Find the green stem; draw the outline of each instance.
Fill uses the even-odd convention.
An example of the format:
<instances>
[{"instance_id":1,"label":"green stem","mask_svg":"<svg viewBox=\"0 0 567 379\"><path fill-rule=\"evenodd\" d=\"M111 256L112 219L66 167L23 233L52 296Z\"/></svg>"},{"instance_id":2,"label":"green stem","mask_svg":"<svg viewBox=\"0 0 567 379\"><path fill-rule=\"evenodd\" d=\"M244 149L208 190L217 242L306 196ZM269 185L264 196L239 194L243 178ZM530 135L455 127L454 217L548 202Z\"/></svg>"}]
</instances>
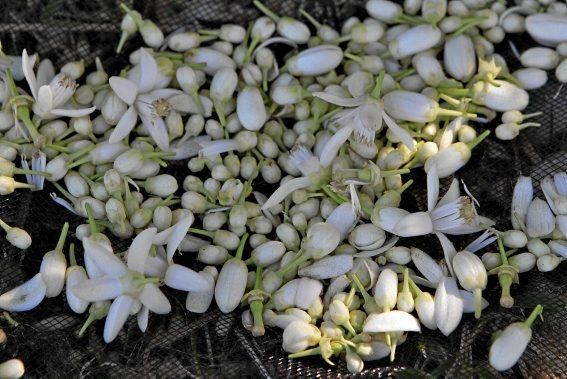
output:
<instances>
[{"instance_id":1,"label":"green stem","mask_svg":"<svg viewBox=\"0 0 567 379\"><path fill-rule=\"evenodd\" d=\"M375 85L372 91L371 96L375 99L379 99L380 97L384 79L385 75L385 70L381 70L377 78L376 77Z\"/></svg>"},{"instance_id":2,"label":"green stem","mask_svg":"<svg viewBox=\"0 0 567 379\"><path fill-rule=\"evenodd\" d=\"M13 327L16 327L20 324L15 320L14 320L8 312L4 311L2 315L2 317L9 325Z\"/></svg>"},{"instance_id":3,"label":"green stem","mask_svg":"<svg viewBox=\"0 0 567 379\"><path fill-rule=\"evenodd\" d=\"M475 317L476 319L480 318L482 311L482 290L479 288L475 288L473 291L474 296L475 312Z\"/></svg>"},{"instance_id":4,"label":"green stem","mask_svg":"<svg viewBox=\"0 0 567 379\"><path fill-rule=\"evenodd\" d=\"M471 93L471 90L467 88L463 88L443 87L438 87L437 90L440 94L446 94L450 96L463 97L469 97Z\"/></svg>"},{"instance_id":5,"label":"green stem","mask_svg":"<svg viewBox=\"0 0 567 379\"><path fill-rule=\"evenodd\" d=\"M2 220L0 218L0 227L6 232L10 232L8 231L12 229L12 227L6 223Z\"/></svg>"},{"instance_id":6,"label":"green stem","mask_svg":"<svg viewBox=\"0 0 567 379\"><path fill-rule=\"evenodd\" d=\"M326 185L321 187L321 190L330 198L339 205L348 201L350 201L349 200L338 194L334 192Z\"/></svg>"},{"instance_id":7,"label":"green stem","mask_svg":"<svg viewBox=\"0 0 567 379\"><path fill-rule=\"evenodd\" d=\"M524 323L527 326L531 328L532 324L534 323L537 318L537 317L541 315L543 311L543 306L539 304L532 310L532 312L531 313Z\"/></svg>"},{"instance_id":8,"label":"green stem","mask_svg":"<svg viewBox=\"0 0 567 379\"><path fill-rule=\"evenodd\" d=\"M87 329L93 322L97 320L97 317L90 313L87 319L81 328L78 334L79 337L82 337Z\"/></svg>"},{"instance_id":9,"label":"green stem","mask_svg":"<svg viewBox=\"0 0 567 379\"><path fill-rule=\"evenodd\" d=\"M55 251L60 252L62 252L67 236L69 228L69 223L67 222L65 222L61 231L58 242L56 246Z\"/></svg>"},{"instance_id":10,"label":"green stem","mask_svg":"<svg viewBox=\"0 0 567 379\"><path fill-rule=\"evenodd\" d=\"M260 336L265 334L265 329L263 321L263 301L259 299L253 300L250 304L250 310L252 314L254 322L253 329L252 333L256 336ZM254 289L257 291L262 291L262 273L263 267L257 267L256 271L256 275Z\"/></svg>"},{"instance_id":11,"label":"green stem","mask_svg":"<svg viewBox=\"0 0 567 379\"><path fill-rule=\"evenodd\" d=\"M279 269L276 273L280 278L284 276L287 273L298 267L301 264L309 259L309 256L308 256L300 251L294 259Z\"/></svg>"},{"instance_id":12,"label":"green stem","mask_svg":"<svg viewBox=\"0 0 567 379\"><path fill-rule=\"evenodd\" d=\"M75 244L71 242L69 250L70 266L77 266L77 263L75 253Z\"/></svg>"},{"instance_id":13,"label":"green stem","mask_svg":"<svg viewBox=\"0 0 567 379\"><path fill-rule=\"evenodd\" d=\"M437 113L437 117L449 116L454 117L461 117L474 118L478 116L476 114L468 113L456 110L452 110L443 108L439 108Z\"/></svg>"},{"instance_id":14,"label":"green stem","mask_svg":"<svg viewBox=\"0 0 567 379\"><path fill-rule=\"evenodd\" d=\"M388 170L382 171L380 172L380 176L384 178L390 176L401 174L405 174L410 173L410 170L408 169L399 169L395 170Z\"/></svg>"},{"instance_id":15,"label":"green stem","mask_svg":"<svg viewBox=\"0 0 567 379\"><path fill-rule=\"evenodd\" d=\"M75 204L76 200L77 201L76 197L75 197L71 194L65 189L62 186L55 182L53 182L53 184L56 188L58 190L72 203Z\"/></svg>"},{"instance_id":16,"label":"green stem","mask_svg":"<svg viewBox=\"0 0 567 379\"><path fill-rule=\"evenodd\" d=\"M349 53L344 53L344 57L345 57L357 63L361 64L362 62L362 58L356 55Z\"/></svg>"},{"instance_id":17,"label":"green stem","mask_svg":"<svg viewBox=\"0 0 567 379\"><path fill-rule=\"evenodd\" d=\"M85 204L85 208L87 215L89 227L90 227L91 237L97 234L98 232L96 224L96 221L94 217L91 205L87 202Z\"/></svg>"},{"instance_id":18,"label":"green stem","mask_svg":"<svg viewBox=\"0 0 567 379\"><path fill-rule=\"evenodd\" d=\"M243 252L244 250L245 244L250 234L246 233L242 236L236 251L235 258L240 259L242 259Z\"/></svg>"},{"instance_id":19,"label":"green stem","mask_svg":"<svg viewBox=\"0 0 567 379\"><path fill-rule=\"evenodd\" d=\"M13 173L16 174L23 174L38 175L47 177L51 176L51 173L46 172L42 171L26 169L23 169L15 167L14 169L13 167Z\"/></svg>"},{"instance_id":20,"label":"green stem","mask_svg":"<svg viewBox=\"0 0 567 379\"><path fill-rule=\"evenodd\" d=\"M411 279L408 274L408 282L409 286L415 297L416 297L422 294L423 292L412 279Z\"/></svg>"},{"instance_id":21,"label":"green stem","mask_svg":"<svg viewBox=\"0 0 567 379\"><path fill-rule=\"evenodd\" d=\"M308 13L302 8L300 8L299 11L300 14L304 17L317 29L321 28L322 24L319 22L312 16Z\"/></svg>"},{"instance_id":22,"label":"green stem","mask_svg":"<svg viewBox=\"0 0 567 379\"><path fill-rule=\"evenodd\" d=\"M471 149L472 150L474 148L480 143L487 137L489 136L491 132L490 130L487 130L485 131L476 137L471 141L467 143L466 143L470 150Z\"/></svg>"},{"instance_id":23,"label":"green stem","mask_svg":"<svg viewBox=\"0 0 567 379\"><path fill-rule=\"evenodd\" d=\"M40 134L37 129L35 125L30 118L30 112L28 108L29 107L23 106L17 108L17 117L22 121L23 121L30 135L30 136L34 142L40 137Z\"/></svg>"},{"instance_id":24,"label":"green stem","mask_svg":"<svg viewBox=\"0 0 567 379\"><path fill-rule=\"evenodd\" d=\"M271 10L260 1L258 0L254 0L253 3L260 11L275 22L277 23L281 18L281 17Z\"/></svg>"},{"instance_id":25,"label":"green stem","mask_svg":"<svg viewBox=\"0 0 567 379\"><path fill-rule=\"evenodd\" d=\"M142 25L142 18L131 10L126 4L122 3L120 4L120 8L132 18L136 24L139 29Z\"/></svg>"},{"instance_id":26,"label":"green stem","mask_svg":"<svg viewBox=\"0 0 567 379\"><path fill-rule=\"evenodd\" d=\"M360 281L356 274L351 274L353 275L349 275L349 277L354 283L358 290L361 294L363 297L365 303L369 302L374 300L372 296L369 294Z\"/></svg>"},{"instance_id":27,"label":"green stem","mask_svg":"<svg viewBox=\"0 0 567 379\"><path fill-rule=\"evenodd\" d=\"M417 71L413 68L410 68L396 73L392 75L396 81L400 81L405 78L409 76L414 74Z\"/></svg>"},{"instance_id":28,"label":"green stem","mask_svg":"<svg viewBox=\"0 0 567 379\"><path fill-rule=\"evenodd\" d=\"M204 115L205 113L204 107L201 101L199 93L196 91L190 95L197 106L198 110L200 114Z\"/></svg>"}]
</instances>

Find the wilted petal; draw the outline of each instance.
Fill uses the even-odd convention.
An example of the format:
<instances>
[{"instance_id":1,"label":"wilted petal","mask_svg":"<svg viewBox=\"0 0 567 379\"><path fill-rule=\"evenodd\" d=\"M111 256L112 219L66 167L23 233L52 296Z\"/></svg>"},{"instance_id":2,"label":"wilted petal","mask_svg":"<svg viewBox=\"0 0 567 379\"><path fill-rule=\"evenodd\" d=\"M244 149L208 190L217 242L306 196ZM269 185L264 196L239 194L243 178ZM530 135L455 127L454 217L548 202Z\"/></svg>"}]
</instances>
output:
<instances>
[{"instance_id":1,"label":"wilted petal","mask_svg":"<svg viewBox=\"0 0 567 379\"><path fill-rule=\"evenodd\" d=\"M284 200L287 196L298 190L306 188L311 185L311 179L307 177L298 177L300 178L295 178L288 181L279 187L270 197L262 207L262 209L268 209L278 204Z\"/></svg>"},{"instance_id":2,"label":"wilted petal","mask_svg":"<svg viewBox=\"0 0 567 379\"><path fill-rule=\"evenodd\" d=\"M47 288L40 273L37 273L34 277L15 288L5 293L0 296L0 309L1 309L11 312L17 312L28 311L34 308L41 303L45 296Z\"/></svg>"},{"instance_id":3,"label":"wilted petal","mask_svg":"<svg viewBox=\"0 0 567 379\"><path fill-rule=\"evenodd\" d=\"M112 89L120 99L130 106L132 106L138 94L138 87L136 83L128 79L116 76L114 76L109 79L109 84Z\"/></svg>"},{"instance_id":4,"label":"wilted petal","mask_svg":"<svg viewBox=\"0 0 567 379\"><path fill-rule=\"evenodd\" d=\"M320 163L322 167L329 167L337 156L340 149L346 142L352 133L354 126L353 122L343 126L336 132L333 135L327 142L324 146L323 150L320 155Z\"/></svg>"},{"instance_id":5,"label":"wilted petal","mask_svg":"<svg viewBox=\"0 0 567 379\"><path fill-rule=\"evenodd\" d=\"M171 312L171 305L168 299L158 287L158 286L152 283L147 283L144 287L142 291L138 297L142 304L146 307L153 312L157 314L166 314Z\"/></svg>"},{"instance_id":6,"label":"wilted petal","mask_svg":"<svg viewBox=\"0 0 567 379\"><path fill-rule=\"evenodd\" d=\"M406 332L408 331L421 332L419 321L415 317L408 313L394 309L393 311L385 312L379 314L373 313L369 315L364 324L363 332L370 333L397 332Z\"/></svg>"},{"instance_id":7,"label":"wilted petal","mask_svg":"<svg viewBox=\"0 0 567 379\"><path fill-rule=\"evenodd\" d=\"M52 114L65 117L81 117L90 114L96 110L96 106L95 108L94 106L89 108L73 109L64 109L60 108L56 109L52 109L51 112Z\"/></svg>"},{"instance_id":8,"label":"wilted petal","mask_svg":"<svg viewBox=\"0 0 567 379\"><path fill-rule=\"evenodd\" d=\"M127 261L128 269L135 271L139 273L144 273L145 264L149 254L152 245L152 241L158 229L152 227L147 229L143 231L139 234L134 239L128 250L128 256Z\"/></svg>"},{"instance_id":9,"label":"wilted petal","mask_svg":"<svg viewBox=\"0 0 567 379\"><path fill-rule=\"evenodd\" d=\"M110 307L106 318L103 335L105 343L111 343L116 337L122 328L130 314L130 310L133 304L134 300L133 298L127 295L121 295L113 301Z\"/></svg>"},{"instance_id":10,"label":"wilted petal","mask_svg":"<svg viewBox=\"0 0 567 379\"><path fill-rule=\"evenodd\" d=\"M130 106L121 118L118 123L115 127L109 138L109 144L117 143L129 135L136 125L136 122L138 118L138 114L134 106Z\"/></svg>"}]
</instances>

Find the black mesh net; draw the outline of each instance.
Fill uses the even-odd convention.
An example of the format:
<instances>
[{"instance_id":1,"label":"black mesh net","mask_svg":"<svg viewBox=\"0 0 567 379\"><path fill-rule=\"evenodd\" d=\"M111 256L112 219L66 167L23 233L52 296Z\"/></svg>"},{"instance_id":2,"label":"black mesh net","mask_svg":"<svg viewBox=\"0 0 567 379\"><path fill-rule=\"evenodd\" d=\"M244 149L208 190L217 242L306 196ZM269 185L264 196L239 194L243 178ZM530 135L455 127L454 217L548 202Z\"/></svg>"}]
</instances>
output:
<instances>
[{"instance_id":1,"label":"black mesh net","mask_svg":"<svg viewBox=\"0 0 567 379\"><path fill-rule=\"evenodd\" d=\"M18 356L25 364L30 377L100 377L104 376L121 377L327 377L348 376L345 364L337 360L337 366L328 366L319 358L289 360L281 347L281 331L268 330L265 337L254 338L241 325L239 313L223 314L215 308L204 315L190 314L184 310L182 294L168 291L174 310L169 316L153 316L146 334L140 333L134 320L128 323L115 341L107 346L102 340L102 323L95 324L81 339L76 334L86 317L74 315L65 304L64 296L45 300L32 312L12 314L19 326L12 326L0 321L8 336L7 342L0 345L0 362ZM566 347L567 343L567 267L564 263L551 273L532 272L520 275L521 285L512 286L516 304L511 310L498 307L499 289L496 280L491 279L485 296L491 303L479 321L466 314L459 328L448 337L432 331L409 335L407 341L398 348L395 362L382 361L367 363L361 377L394 375L405 376L492 377L567 377ZM116 73L117 64L126 62L127 54L117 57L113 52L119 38L121 14L117 0L23 0L0 2L0 39L6 52L18 55L24 47L52 60L57 67L70 60L84 59L89 65L100 55L109 73ZM567 168L567 104L560 84L552 78L544 88L531 92L528 112L542 111L542 127L526 129L514 142L502 142L490 137L475 149L470 163L458 174L481 203L481 213L495 219L502 229L509 226L509 206L514 183L519 174L531 175L535 182L547 175ZM0 218L11 224L25 228L33 237L33 247L22 253L3 240L0 259L0 293L36 274L43 254L55 246L63 220L71 221L73 230L81 221L55 204L48 195L53 189L49 184L43 192L21 192L0 198ZM216 1L202 0L125 1L125 3L153 20L167 33L184 27L190 30L213 27L225 22L244 23L259 15L249 0ZM535 323L533 339L519 363L507 373L497 373L487 363L489 340L492 333L510 323L524 318L537 303L544 306L544 322ZM363 9L363 1L334 1L266 0L266 4L281 15L296 15L300 6L322 21L334 25ZM404 197L404 207L425 208L425 176L414 173L415 183ZM514 69L518 64L506 42L496 48ZM520 50L532 44L527 37L514 40ZM170 169L181 177L187 174L181 165ZM128 243L115 240L116 251L124 251ZM435 242L424 246L429 252L441 251ZM140 44L134 40L126 45L131 48ZM188 264L192 257L181 257Z\"/></svg>"}]
</instances>

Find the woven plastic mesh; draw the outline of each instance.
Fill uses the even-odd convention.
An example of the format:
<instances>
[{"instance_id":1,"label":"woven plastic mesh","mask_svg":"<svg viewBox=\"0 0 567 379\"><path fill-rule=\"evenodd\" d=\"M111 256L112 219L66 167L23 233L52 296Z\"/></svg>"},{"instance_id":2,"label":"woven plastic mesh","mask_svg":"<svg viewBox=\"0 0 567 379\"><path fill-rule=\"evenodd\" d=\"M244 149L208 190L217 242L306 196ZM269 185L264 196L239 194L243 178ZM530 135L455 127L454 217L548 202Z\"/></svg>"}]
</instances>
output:
<instances>
[{"instance_id":1,"label":"woven plastic mesh","mask_svg":"<svg viewBox=\"0 0 567 379\"><path fill-rule=\"evenodd\" d=\"M29 377L84 377L333 377L349 375L344 363L337 361L337 366L328 366L319 357L290 361L281 348L281 330L268 330L266 336L254 339L241 325L239 313L224 315L214 308L204 315L190 314L183 309L183 294L169 290L168 295L175 309L170 316L152 316L147 333L141 334L133 320L127 324L115 342L106 346L102 341L102 322L97 323L80 340L75 334L87 316L75 316L65 304L64 296L46 300L31 312L12 315L20 325L12 327L0 320L9 340L0 346L0 362L15 357L24 360ZM551 273L531 272L520 276L521 286L512 286L516 304L511 310L498 307L499 290L495 278L491 278L485 295L491 304L478 321L468 314L464 317L460 327L447 338L437 331L410 334L406 342L399 347L393 365L385 360L367 363L361 377L398 376L500 377L567 377L567 266L563 264ZM513 186L518 174L531 175L536 182L548 174L567 169L567 88L562 91L559 83L551 79L545 88L531 92L528 112L543 111L538 120L544 126L525 130L514 142L502 142L489 138L475 149L470 164L457 174L481 203L481 213L495 219L501 229L509 226L509 205ZM84 59L90 64L99 55L110 73L114 73L127 55L116 57L113 51L119 38L121 14L116 0L22 0L0 2L0 39L7 53L19 54L24 47L52 59L57 67L70 60ZM2 240L0 262L0 293L17 285L37 272L42 255L54 247L63 221L71 221L71 231L81 221L53 203L48 194L53 188L49 186L42 192L21 192L0 198L0 219L28 230L33 237L33 247L22 253ZM183 27L190 30L215 27L222 23L244 23L259 15L249 0L216 1L204 0L124 1L151 18L167 33ZM535 323L533 338L519 364L505 374L496 373L487 363L489 339L494 331L522 318L538 303L544 306L544 322ZM279 14L295 16L300 5L322 21L337 26L347 17L361 11L362 1L311 1L279 0L264 2ZM413 174L416 182L405 196L403 207L421 209L425 206L425 176ZM517 63L504 42L497 49L514 69ZM432 254L441 250L437 243L415 242ZM514 40L520 50L531 45L529 38ZM181 165L170 169L181 179L187 174ZM117 251L125 251L128 242L113 241ZM188 264L192 259L187 255L181 259ZM135 40L126 45L132 47L138 45ZM464 241L457 241L457 247L464 247Z\"/></svg>"}]
</instances>

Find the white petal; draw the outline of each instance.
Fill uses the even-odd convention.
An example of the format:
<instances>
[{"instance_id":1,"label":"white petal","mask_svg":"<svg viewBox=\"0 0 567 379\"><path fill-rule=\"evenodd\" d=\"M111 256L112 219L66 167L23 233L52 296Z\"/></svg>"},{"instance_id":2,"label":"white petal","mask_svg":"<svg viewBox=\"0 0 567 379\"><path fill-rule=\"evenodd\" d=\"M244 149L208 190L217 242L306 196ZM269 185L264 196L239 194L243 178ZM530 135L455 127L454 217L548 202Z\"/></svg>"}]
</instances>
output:
<instances>
[{"instance_id":1,"label":"white petal","mask_svg":"<svg viewBox=\"0 0 567 379\"><path fill-rule=\"evenodd\" d=\"M373 257L377 255L381 254L385 252L395 245L398 242L399 238L398 236L392 236L389 240L385 242L383 246L378 249L360 252L353 255L353 257L358 258L362 258Z\"/></svg>"},{"instance_id":2,"label":"white petal","mask_svg":"<svg viewBox=\"0 0 567 379\"><path fill-rule=\"evenodd\" d=\"M111 343L116 337L122 328L130 314L130 310L134 302L133 298L127 295L121 295L113 301L110 307L106 318L103 335L105 343Z\"/></svg>"},{"instance_id":3,"label":"white petal","mask_svg":"<svg viewBox=\"0 0 567 379\"><path fill-rule=\"evenodd\" d=\"M140 75L139 79L138 86L140 93L144 93L148 92L153 89L157 75L158 71L158 67L156 62L153 56L144 49L140 49Z\"/></svg>"},{"instance_id":4,"label":"white petal","mask_svg":"<svg viewBox=\"0 0 567 379\"><path fill-rule=\"evenodd\" d=\"M33 68L36 59L35 55L30 58L25 48L22 54L22 70L29 86L33 97L37 99L38 84L36 78Z\"/></svg>"},{"instance_id":5,"label":"white petal","mask_svg":"<svg viewBox=\"0 0 567 379\"><path fill-rule=\"evenodd\" d=\"M295 178L288 181L279 187L270 197L262 207L262 209L268 209L278 204L282 201L289 195L298 190L306 188L311 185L311 179L306 177L298 177L300 178Z\"/></svg>"},{"instance_id":6,"label":"white petal","mask_svg":"<svg viewBox=\"0 0 567 379\"><path fill-rule=\"evenodd\" d=\"M349 123L349 124L342 127L330 138L324 146L323 150L320 155L320 163L322 167L329 167L337 156L340 149L346 142L352 133L354 125L353 123Z\"/></svg>"},{"instance_id":7,"label":"white petal","mask_svg":"<svg viewBox=\"0 0 567 379\"><path fill-rule=\"evenodd\" d=\"M184 291L203 291L208 289L209 287L208 281L204 279L196 272L186 267L176 264L171 264L167 270L164 281L166 285L172 288Z\"/></svg>"},{"instance_id":8,"label":"white petal","mask_svg":"<svg viewBox=\"0 0 567 379\"><path fill-rule=\"evenodd\" d=\"M555 218L548 204L543 199L535 198L531 203L527 209L526 218L526 223L527 233L529 237L536 238L545 236L551 233L555 227Z\"/></svg>"},{"instance_id":9,"label":"white petal","mask_svg":"<svg viewBox=\"0 0 567 379\"><path fill-rule=\"evenodd\" d=\"M464 290L459 290L460 295L463 300L463 313L473 313L476 311L475 304L474 294L468 291ZM487 300L483 298L482 297L481 305L481 309L485 309L489 304Z\"/></svg>"},{"instance_id":10,"label":"white petal","mask_svg":"<svg viewBox=\"0 0 567 379\"><path fill-rule=\"evenodd\" d=\"M567 196L567 172L561 172L554 175L554 182L558 192L563 196Z\"/></svg>"},{"instance_id":11,"label":"white petal","mask_svg":"<svg viewBox=\"0 0 567 379\"><path fill-rule=\"evenodd\" d=\"M89 108L73 109L52 109L51 112L52 114L65 117L81 117L90 114L96 110L96 106L95 108L94 106Z\"/></svg>"},{"instance_id":12,"label":"white petal","mask_svg":"<svg viewBox=\"0 0 567 379\"><path fill-rule=\"evenodd\" d=\"M431 256L419 249L412 247L411 250L411 255L412 261L421 274L429 281L433 283L440 283L444 276L442 268Z\"/></svg>"},{"instance_id":13,"label":"white petal","mask_svg":"<svg viewBox=\"0 0 567 379\"><path fill-rule=\"evenodd\" d=\"M149 310L146 306L142 306L141 310L137 313L137 321L139 329L144 333L147 329L149 318Z\"/></svg>"},{"instance_id":14,"label":"white petal","mask_svg":"<svg viewBox=\"0 0 567 379\"><path fill-rule=\"evenodd\" d=\"M520 176L518 179L514 188L511 206L511 221L514 229L519 230L526 222L526 216L528 208L529 207L533 197L533 184L530 177Z\"/></svg>"},{"instance_id":15,"label":"white petal","mask_svg":"<svg viewBox=\"0 0 567 379\"><path fill-rule=\"evenodd\" d=\"M487 230L464 248L464 250L469 251L474 253L491 244L495 241L496 241L497 237L489 230Z\"/></svg>"},{"instance_id":16,"label":"white petal","mask_svg":"<svg viewBox=\"0 0 567 379\"><path fill-rule=\"evenodd\" d=\"M158 286L152 283L147 283L144 287L142 291L138 297L142 304L146 307L153 312L157 314L166 314L171 312L171 305L168 299L158 287Z\"/></svg>"},{"instance_id":17,"label":"white petal","mask_svg":"<svg viewBox=\"0 0 567 379\"><path fill-rule=\"evenodd\" d=\"M37 102L40 107L41 110L46 113L51 111L53 107L53 98L52 94L51 89L48 85L44 85L39 88L37 98Z\"/></svg>"},{"instance_id":18,"label":"white petal","mask_svg":"<svg viewBox=\"0 0 567 379\"><path fill-rule=\"evenodd\" d=\"M171 234L168 239L167 248L166 250L168 262L172 261L174 253L176 252L184 238L187 234L194 220L194 217L191 213L190 216L185 217L176 224Z\"/></svg>"},{"instance_id":19,"label":"white petal","mask_svg":"<svg viewBox=\"0 0 567 379\"><path fill-rule=\"evenodd\" d=\"M461 320L463 311L463 301L454 278L450 278L444 277L437 287L435 295L435 320L440 331L446 336L453 332L458 326Z\"/></svg>"},{"instance_id":20,"label":"white petal","mask_svg":"<svg viewBox=\"0 0 567 379\"><path fill-rule=\"evenodd\" d=\"M415 147L416 143L408 132L404 129L399 126L386 112L382 112L383 119L387 126L398 139L412 151Z\"/></svg>"},{"instance_id":21,"label":"white petal","mask_svg":"<svg viewBox=\"0 0 567 379\"><path fill-rule=\"evenodd\" d=\"M408 313L397 310L377 314L373 313L369 315L364 324L363 332L370 333L395 332L403 332L410 331L421 332L419 321L415 317Z\"/></svg>"},{"instance_id":22,"label":"white petal","mask_svg":"<svg viewBox=\"0 0 567 379\"><path fill-rule=\"evenodd\" d=\"M90 256L99 268L108 275L114 278L119 278L127 273L127 268L123 261L111 252L103 245L93 240L93 239L89 237L87 238L83 238L83 246L86 254L89 254Z\"/></svg>"},{"instance_id":23,"label":"white petal","mask_svg":"<svg viewBox=\"0 0 567 379\"><path fill-rule=\"evenodd\" d=\"M130 106L124 114L118 123L115 127L109 138L109 143L117 143L129 135L136 125L136 122L138 118L138 114L134 106Z\"/></svg>"},{"instance_id":24,"label":"white petal","mask_svg":"<svg viewBox=\"0 0 567 379\"><path fill-rule=\"evenodd\" d=\"M138 94L138 87L136 83L128 79L116 76L114 76L109 79L109 84L112 89L120 99L130 106L133 104Z\"/></svg>"},{"instance_id":25,"label":"white petal","mask_svg":"<svg viewBox=\"0 0 567 379\"><path fill-rule=\"evenodd\" d=\"M437 172L437 167L438 166L434 165L427 174L427 185L428 207L428 211L431 212L435 207L437 203L439 196L439 178Z\"/></svg>"},{"instance_id":26,"label":"white petal","mask_svg":"<svg viewBox=\"0 0 567 379\"><path fill-rule=\"evenodd\" d=\"M455 139L455 135L458 131L461 126L463 121L463 117L457 117L449 123L449 124L444 130L441 136L440 140L438 144L440 150L444 149L448 147L453 143Z\"/></svg>"},{"instance_id":27,"label":"white petal","mask_svg":"<svg viewBox=\"0 0 567 379\"><path fill-rule=\"evenodd\" d=\"M116 299L115 298L121 295L123 289L120 280L116 278L106 277L89 279L78 284L71 289L76 296L86 301L92 302Z\"/></svg>"},{"instance_id":28,"label":"white petal","mask_svg":"<svg viewBox=\"0 0 567 379\"><path fill-rule=\"evenodd\" d=\"M460 192L458 180L454 178L449 188L442 198L441 198L437 204L437 207L441 207L456 200L460 197ZM437 165L432 165L435 166L437 169Z\"/></svg>"},{"instance_id":29,"label":"white petal","mask_svg":"<svg viewBox=\"0 0 567 379\"><path fill-rule=\"evenodd\" d=\"M372 220L374 224L378 226L384 230L390 233L394 233L395 227L398 222L411 213L403 209L399 208L390 207L386 207L379 210L378 217L376 217Z\"/></svg>"},{"instance_id":30,"label":"white petal","mask_svg":"<svg viewBox=\"0 0 567 379\"><path fill-rule=\"evenodd\" d=\"M139 273L144 273L144 269L147 258L152 245L152 241L158 229L152 227L145 230L136 236L132 242L128 250L128 254L127 263L128 269L135 271Z\"/></svg>"},{"instance_id":31,"label":"white petal","mask_svg":"<svg viewBox=\"0 0 567 379\"><path fill-rule=\"evenodd\" d=\"M358 217L352 206L348 202L339 205L334 209L328 217L326 221L334 226L341 232L341 241L346 237L348 233L356 224Z\"/></svg>"},{"instance_id":32,"label":"white petal","mask_svg":"<svg viewBox=\"0 0 567 379\"><path fill-rule=\"evenodd\" d=\"M440 232L435 232L441 244L444 255L445 262L452 276L454 276L454 273L452 265L453 258L457 252L453 244L444 234Z\"/></svg>"},{"instance_id":33,"label":"white petal","mask_svg":"<svg viewBox=\"0 0 567 379\"><path fill-rule=\"evenodd\" d=\"M328 92L314 92L312 95L323 100L328 103L344 107L355 107L359 106L365 102L366 97L354 98L350 98L342 97L332 94Z\"/></svg>"},{"instance_id":34,"label":"white petal","mask_svg":"<svg viewBox=\"0 0 567 379\"><path fill-rule=\"evenodd\" d=\"M430 214L426 212L416 212L408 215L404 217L395 225L394 229L393 234L397 235L401 237L409 237L425 235L433 232L433 225Z\"/></svg>"},{"instance_id":35,"label":"white petal","mask_svg":"<svg viewBox=\"0 0 567 379\"><path fill-rule=\"evenodd\" d=\"M0 309L1 309L11 312L17 312L28 311L39 305L44 298L46 293L46 286L42 279L42 275L38 272L34 277L15 288L5 293L0 296Z\"/></svg>"},{"instance_id":36,"label":"white petal","mask_svg":"<svg viewBox=\"0 0 567 379\"><path fill-rule=\"evenodd\" d=\"M48 59L43 59L40 63L38 67L37 76L37 85L40 87L49 84L55 75L55 72L52 61Z\"/></svg>"},{"instance_id":37,"label":"white petal","mask_svg":"<svg viewBox=\"0 0 567 379\"><path fill-rule=\"evenodd\" d=\"M152 119L146 118L145 116L141 116L142 121L147 130L152 138L156 143L161 150L164 151L168 150L169 146L169 137L167 129L165 123L161 117L156 117Z\"/></svg>"}]
</instances>

